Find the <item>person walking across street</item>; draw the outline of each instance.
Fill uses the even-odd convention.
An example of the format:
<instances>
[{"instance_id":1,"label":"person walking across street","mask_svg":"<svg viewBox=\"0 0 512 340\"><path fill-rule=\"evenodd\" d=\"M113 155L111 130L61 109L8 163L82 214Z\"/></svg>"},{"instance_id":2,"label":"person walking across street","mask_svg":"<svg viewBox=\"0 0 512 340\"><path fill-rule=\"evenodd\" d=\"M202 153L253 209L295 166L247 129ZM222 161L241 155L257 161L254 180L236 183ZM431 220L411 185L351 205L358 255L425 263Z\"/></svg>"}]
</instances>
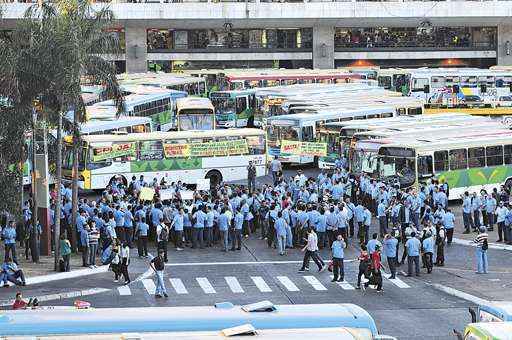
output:
<instances>
[{"instance_id":1,"label":"person walking across street","mask_svg":"<svg viewBox=\"0 0 512 340\"><path fill-rule=\"evenodd\" d=\"M160 223L158 225L156 230L157 236L157 248L158 250L162 249L164 252L164 262L168 262L167 253L167 245L169 237L169 231L167 226L163 221L163 219L160 219Z\"/></svg>"},{"instance_id":2,"label":"person walking across street","mask_svg":"<svg viewBox=\"0 0 512 340\"><path fill-rule=\"evenodd\" d=\"M416 276L420 276L420 262L419 262L421 243L416 237L416 233L412 231L411 236L407 241L405 245L406 250L407 254L408 266L408 276L412 276L413 266L414 264L415 272Z\"/></svg>"},{"instance_id":3,"label":"person walking across street","mask_svg":"<svg viewBox=\"0 0 512 340\"><path fill-rule=\"evenodd\" d=\"M308 236L306 245L302 249L303 252L305 252L302 266L299 271L300 272L309 271L309 262L311 257L318 267L318 272L323 272L327 267L323 261L318 254L318 241L317 236L312 227L308 227Z\"/></svg>"},{"instance_id":4,"label":"person walking across street","mask_svg":"<svg viewBox=\"0 0 512 340\"><path fill-rule=\"evenodd\" d=\"M384 247L384 253L386 257L389 268L391 274L390 279L396 279L396 270L398 262L398 242L397 238L390 234L387 234L384 239L383 243Z\"/></svg>"},{"instance_id":5,"label":"person walking across street","mask_svg":"<svg viewBox=\"0 0 512 340\"><path fill-rule=\"evenodd\" d=\"M488 235L486 231L486 228L482 226L479 230L479 233L473 241L476 245L476 253L477 269L476 274L488 274L488 260L487 256L488 244Z\"/></svg>"},{"instance_id":6,"label":"person walking across street","mask_svg":"<svg viewBox=\"0 0 512 340\"><path fill-rule=\"evenodd\" d=\"M341 234L338 234L335 241L333 242L331 247L332 255L333 273L333 277L332 282L344 282L344 248L346 248L346 244Z\"/></svg>"},{"instance_id":7,"label":"person walking across street","mask_svg":"<svg viewBox=\"0 0 512 340\"><path fill-rule=\"evenodd\" d=\"M128 242L125 241L121 246L120 251L120 273L122 274L125 281L124 284L126 285L130 283L131 281L129 277L128 268L128 267L130 263L130 249L128 245Z\"/></svg>"},{"instance_id":8,"label":"person walking across street","mask_svg":"<svg viewBox=\"0 0 512 340\"><path fill-rule=\"evenodd\" d=\"M256 168L252 161L249 161L249 165L247 167L248 188L250 194L251 193L252 194L256 189Z\"/></svg>"},{"instance_id":9,"label":"person walking across street","mask_svg":"<svg viewBox=\"0 0 512 340\"><path fill-rule=\"evenodd\" d=\"M155 272L156 285L155 296L156 298L160 298L163 296L167 298L168 296L166 289L164 278L165 263L164 260L164 253L161 248L158 252L158 256L154 257L150 262L150 266Z\"/></svg>"},{"instance_id":10,"label":"person walking across street","mask_svg":"<svg viewBox=\"0 0 512 340\"><path fill-rule=\"evenodd\" d=\"M359 269L357 281L356 289L361 289L361 283L362 279L368 271L370 266L370 257L364 244L362 244L361 247L360 255L358 256L359 264Z\"/></svg>"}]
</instances>

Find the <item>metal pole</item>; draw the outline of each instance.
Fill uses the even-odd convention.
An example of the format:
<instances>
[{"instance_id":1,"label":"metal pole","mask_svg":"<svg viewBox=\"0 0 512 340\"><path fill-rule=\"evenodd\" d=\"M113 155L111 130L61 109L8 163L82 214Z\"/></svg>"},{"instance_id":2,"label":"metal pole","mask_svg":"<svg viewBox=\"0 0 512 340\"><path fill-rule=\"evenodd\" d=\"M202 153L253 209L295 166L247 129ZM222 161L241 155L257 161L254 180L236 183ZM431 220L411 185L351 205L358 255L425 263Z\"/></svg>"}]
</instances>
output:
<instances>
[{"instance_id":1,"label":"metal pole","mask_svg":"<svg viewBox=\"0 0 512 340\"><path fill-rule=\"evenodd\" d=\"M57 198L55 204L55 210L54 217L55 215L54 238L54 270L59 271L60 246L60 227L61 217L62 195L61 191L62 173L62 109L58 115L57 143L56 172L56 182Z\"/></svg>"},{"instance_id":2,"label":"metal pole","mask_svg":"<svg viewBox=\"0 0 512 340\"><path fill-rule=\"evenodd\" d=\"M37 114L35 108L33 108L32 115L32 155L31 153L32 161L32 214L30 223L31 223L29 234L32 233L32 237L37 238L37 218L38 214L37 203L37 185L36 183L38 175L37 176L36 163L37 141L36 136ZM35 263L39 262L39 255L37 250L32 244L32 240L30 237L28 244L25 244L25 246L30 246L32 259ZM25 227L25 233L27 230Z\"/></svg>"}]
</instances>

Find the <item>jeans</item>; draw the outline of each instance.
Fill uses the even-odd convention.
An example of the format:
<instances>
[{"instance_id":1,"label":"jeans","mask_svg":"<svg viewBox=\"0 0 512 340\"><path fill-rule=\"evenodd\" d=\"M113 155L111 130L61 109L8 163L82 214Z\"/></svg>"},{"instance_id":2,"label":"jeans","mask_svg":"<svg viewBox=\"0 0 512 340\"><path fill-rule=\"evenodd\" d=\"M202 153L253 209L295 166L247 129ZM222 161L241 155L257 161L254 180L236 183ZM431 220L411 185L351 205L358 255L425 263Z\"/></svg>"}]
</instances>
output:
<instances>
[{"instance_id":1,"label":"jeans","mask_svg":"<svg viewBox=\"0 0 512 340\"><path fill-rule=\"evenodd\" d=\"M174 235L174 243L176 248L182 248L183 236L183 231L181 230L175 230Z\"/></svg>"},{"instance_id":2,"label":"jeans","mask_svg":"<svg viewBox=\"0 0 512 340\"><path fill-rule=\"evenodd\" d=\"M469 231L473 224L471 213L467 213L463 212L463 219L464 227L466 231Z\"/></svg>"},{"instance_id":3,"label":"jeans","mask_svg":"<svg viewBox=\"0 0 512 340\"><path fill-rule=\"evenodd\" d=\"M278 250L280 255L282 255L285 253L286 245L286 235L279 235L277 236Z\"/></svg>"},{"instance_id":4,"label":"jeans","mask_svg":"<svg viewBox=\"0 0 512 340\"><path fill-rule=\"evenodd\" d=\"M82 266L88 266L89 254L89 248L87 244L86 246L82 246Z\"/></svg>"},{"instance_id":5,"label":"jeans","mask_svg":"<svg viewBox=\"0 0 512 340\"><path fill-rule=\"evenodd\" d=\"M96 257L97 249L98 245L96 244L90 244L89 249L89 260L88 258L89 265L95 265L96 261Z\"/></svg>"},{"instance_id":6,"label":"jeans","mask_svg":"<svg viewBox=\"0 0 512 340\"><path fill-rule=\"evenodd\" d=\"M167 262L168 260L167 242L169 242L166 240L162 240L157 243L157 250L163 250L164 252L164 262Z\"/></svg>"},{"instance_id":7,"label":"jeans","mask_svg":"<svg viewBox=\"0 0 512 340\"><path fill-rule=\"evenodd\" d=\"M66 255L62 255L62 257L64 261L64 270L67 272L71 271L70 270L70 254Z\"/></svg>"},{"instance_id":8,"label":"jeans","mask_svg":"<svg viewBox=\"0 0 512 340\"><path fill-rule=\"evenodd\" d=\"M333 280L345 281L344 280L344 259L342 258L334 258L332 259L333 267Z\"/></svg>"},{"instance_id":9,"label":"jeans","mask_svg":"<svg viewBox=\"0 0 512 340\"><path fill-rule=\"evenodd\" d=\"M164 280L164 271L156 271L156 286L155 295L162 295L167 294L167 293Z\"/></svg>"},{"instance_id":10,"label":"jeans","mask_svg":"<svg viewBox=\"0 0 512 340\"><path fill-rule=\"evenodd\" d=\"M17 264L16 249L16 244L14 243L10 243L12 244L5 244L5 247L4 262L6 258L7 259L8 254L11 253L11 258L13 261L13 262Z\"/></svg>"},{"instance_id":11,"label":"jeans","mask_svg":"<svg viewBox=\"0 0 512 340\"><path fill-rule=\"evenodd\" d=\"M319 249L323 249L325 246L327 242L326 241L326 232L320 231L317 232L318 241L318 245Z\"/></svg>"},{"instance_id":12,"label":"jeans","mask_svg":"<svg viewBox=\"0 0 512 340\"><path fill-rule=\"evenodd\" d=\"M255 185L256 178L254 177L248 177L248 189L251 194L256 188L256 183Z\"/></svg>"},{"instance_id":13,"label":"jeans","mask_svg":"<svg viewBox=\"0 0 512 340\"><path fill-rule=\"evenodd\" d=\"M276 171L272 171L271 174L272 172L273 185L277 185L278 176L278 172Z\"/></svg>"},{"instance_id":14,"label":"jeans","mask_svg":"<svg viewBox=\"0 0 512 340\"><path fill-rule=\"evenodd\" d=\"M475 210L473 213L474 228L477 229L480 227L480 212L479 210Z\"/></svg>"},{"instance_id":15,"label":"jeans","mask_svg":"<svg viewBox=\"0 0 512 340\"><path fill-rule=\"evenodd\" d=\"M476 247L477 270L478 273L487 273L488 271L488 264L487 251L482 249L481 247Z\"/></svg>"},{"instance_id":16,"label":"jeans","mask_svg":"<svg viewBox=\"0 0 512 340\"><path fill-rule=\"evenodd\" d=\"M211 247L213 244L213 225L212 227L208 227L204 229L204 235L206 246L207 247Z\"/></svg>"},{"instance_id":17,"label":"jeans","mask_svg":"<svg viewBox=\"0 0 512 340\"><path fill-rule=\"evenodd\" d=\"M220 230L221 239L222 245L222 250L227 251L229 246L229 234L228 230Z\"/></svg>"},{"instance_id":18,"label":"jeans","mask_svg":"<svg viewBox=\"0 0 512 340\"><path fill-rule=\"evenodd\" d=\"M193 244L192 248L197 248L199 245L200 249L204 247L203 242L203 228L193 228L192 233L193 237L192 235Z\"/></svg>"},{"instance_id":19,"label":"jeans","mask_svg":"<svg viewBox=\"0 0 512 340\"><path fill-rule=\"evenodd\" d=\"M286 229L286 246L290 248L294 247L293 246L293 237L292 228L289 226L287 226Z\"/></svg>"},{"instance_id":20,"label":"jeans","mask_svg":"<svg viewBox=\"0 0 512 340\"><path fill-rule=\"evenodd\" d=\"M415 269L415 273L418 277L420 273L420 267L419 256L409 256L408 254L407 258L408 262L408 275L410 276L412 275L413 265L414 264Z\"/></svg>"},{"instance_id":21,"label":"jeans","mask_svg":"<svg viewBox=\"0 0 512 340\"><path fill-rule=\"evenodd\" d=\"M237 245L236 249L240 250L241 248L241 230L239 229L232 229L231 232L231 250L235 250L235 244Z\"/></svg>"}]
</instances>

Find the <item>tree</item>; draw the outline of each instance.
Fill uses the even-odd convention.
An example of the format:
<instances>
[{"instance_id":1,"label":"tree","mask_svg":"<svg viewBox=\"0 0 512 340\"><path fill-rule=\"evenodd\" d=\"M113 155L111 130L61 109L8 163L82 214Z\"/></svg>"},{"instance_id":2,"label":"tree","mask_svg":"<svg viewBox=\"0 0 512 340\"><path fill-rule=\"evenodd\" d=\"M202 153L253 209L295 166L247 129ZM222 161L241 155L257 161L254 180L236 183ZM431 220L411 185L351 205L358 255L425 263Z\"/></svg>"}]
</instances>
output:
<instances>
[{"instance_id":1,"label":"tree","mask_svg":"<svg viewBox=\"0 0 512 340\"><path fill-rule=\"evenodd\" d=\"M32 101L37 99L41 100L43 111L42 118L52 125L57 127L57 154L56 175L58 198L55 205L55 265L57 270L59 253L57 237L60 233L62 166L62 116L70 110L75 111L71 129L73 136L75 152L74 163L74 190L77 194L77 165L79 145L79 124L85 116L85 107L81 95L81 84L85 80L90 83L103 85L107 96L114 99L120 112L123 107L122 93L118 85L114 64L102 58L102 54L117 54L120 50L118 38L108 33L108 29L114 25L114 16L107 6L95 10L87 0L59 0L55 2L43 2L30 7L8 41L5 49L0 50L0 60L9 60L0 66L0 82L7 85L0 92L0 97L9 98L14 110L29 121L16 132L25 131L30 123ZM71 229L71 237L76 247L76 234L73 223ZM73 203L73 215L75 218L77 203L76 198ZM9 133L9 137L19 136ZM0 172L2 164L0 160Z\"/></svg>"}]
</instances>

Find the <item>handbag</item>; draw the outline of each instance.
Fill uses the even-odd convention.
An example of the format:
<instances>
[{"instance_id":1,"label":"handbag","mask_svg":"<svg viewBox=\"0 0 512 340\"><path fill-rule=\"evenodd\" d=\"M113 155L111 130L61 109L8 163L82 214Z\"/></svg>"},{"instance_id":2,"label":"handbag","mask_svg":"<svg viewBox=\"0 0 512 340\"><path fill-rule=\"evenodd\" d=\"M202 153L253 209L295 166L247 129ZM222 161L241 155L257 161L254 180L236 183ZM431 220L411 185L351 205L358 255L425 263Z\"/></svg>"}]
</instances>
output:
<instances>
[{"instance_id":1,"label":"handbag","mask_svg":"<svg viewBox=\"0 0 512 340\"><path fill-rule=\"evenodd\" d=\"M327 268L329 272L333 272L333 262L331 259L328 264L328 268Z\"/></svg>"}]
</instances>

